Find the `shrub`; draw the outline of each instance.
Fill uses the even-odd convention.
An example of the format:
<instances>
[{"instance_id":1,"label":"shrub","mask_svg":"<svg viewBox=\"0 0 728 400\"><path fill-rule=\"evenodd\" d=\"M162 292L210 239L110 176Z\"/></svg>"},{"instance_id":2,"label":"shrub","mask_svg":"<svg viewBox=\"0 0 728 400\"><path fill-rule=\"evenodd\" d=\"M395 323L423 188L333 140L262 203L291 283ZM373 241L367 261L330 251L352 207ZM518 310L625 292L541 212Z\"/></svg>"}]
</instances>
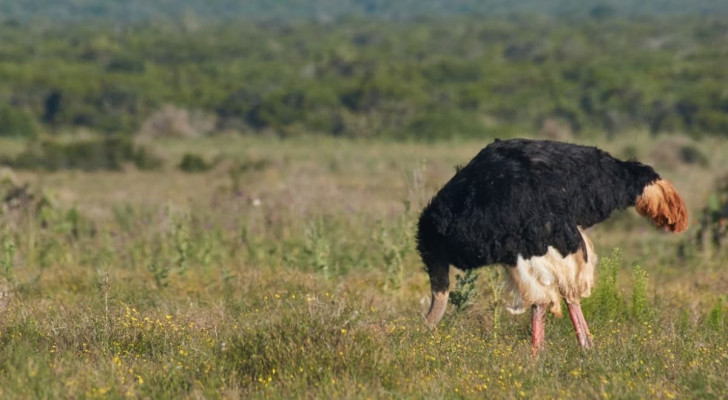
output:
<instances>
[{"instance_id":1,"label":"shrub","mask_svg":"<svg viewBox=\"0 0 728 400\"><path fill-rule=\"evenodd\" d=\"M36 135L37 129L32 116L28 112L10 106L0 105L0 136L25 137L32 137Z\"/></svg>"},{"instance_id":2,"label":"shrub","mask_svg":"<svg viewBox=\"0 0 728 400\"><path fill-rule=\"evenodd\" d=\"M625 302L619 292L617 284L617 277L620 266L622 262L622 255L621 250L615 248L611 256L601 258L599 265L599 275L592 296L584 301L585 308L589 315L599 316L609 321L624 317Z\"/></svg>"},{"instance_id":3,"label":"shrub","mask_svg":"<svg viewBox=\"0 0 728 400\"><path fill-rule=\"evenodd\" d=\"M722 136L728 135L728 115L726 112L718 110L702 110L698 112L697 111L696 120L700 131L718 134Z\"/></svg>"},{"instance_id":4,"label":"shrub","mask_svg":"<svg viewBox=\"0 0 728 400\"><path fill-rule=\"evenodd\" d=\"M190 153L185 153L181 162L178 167L181 170L185 172L202 172L210 170L214 165L214 163L209 163L205 161L205 159L198 155Z\"/></svg>"},{"instance_id":5,"label":"shrub","mask_svg":"<svg viewBox=\"0 0 728 400\"><path fill-rule=\"evenodd\" d=\"M470 306L475 298L478 294L476 284L479 274L476 270L468 270L461 274L457 274L455 287L450 294L449 300L450 304L453 304L458 312L464 311L466 309Z\"/></svg>"},{"instance_id":6,"label":"shrub","mask_svg":"<svg viewBox=\"0 0 728 400\"><path fill-rule=\"evenodd\" d=\"M646 320L650 313L647 289L648 279L647 273L641 266L635 266L632 273L633 279L633 290L631 308L633 316L640 320Z\"/></svg>"},{"instance_id":7,"label":"shrub","mask_svg":"<svg viewBox=\"0 0 728 400\"><path fill-rule=\"evenodd\" d=\"M142 74L145 70L145 64L143 60L136 56L125 54L117 55L111 58L106 66L106 70L109 72L132 74Z\"/></svg>"},{"instance_id":8,"label":"shrub","mask_svg":"<svg viewBox=\"0 0 728 400\"><path fill-rule=\"evenodd\" d=\"M727 242L728 232L728 178L717 184L717 188L708 198L707 203L700 212L701 217L699 221L700 225L695 235L694 242L698 249L703 250L723 251Z\"/></svg>"},{"instance_id":9,"label":"shrub","mask_svg":"<svg viewBox=\"0 0 728 400\"><path fill-rule=\"evenodd\" d=\"M121 170L123 163L132 163L139 169L155 169L161 167L161 160L146 148L134 145L130 139L122 137L108 137L101 139L97 139L68 143L60 143L47 140L38 145L31 144L27 149L18 155L15 159L8 162L13 168L36 170L40 169L52 171L66 169L79 169L87 171L102 170Z\"/></svg>"}]
</instances>

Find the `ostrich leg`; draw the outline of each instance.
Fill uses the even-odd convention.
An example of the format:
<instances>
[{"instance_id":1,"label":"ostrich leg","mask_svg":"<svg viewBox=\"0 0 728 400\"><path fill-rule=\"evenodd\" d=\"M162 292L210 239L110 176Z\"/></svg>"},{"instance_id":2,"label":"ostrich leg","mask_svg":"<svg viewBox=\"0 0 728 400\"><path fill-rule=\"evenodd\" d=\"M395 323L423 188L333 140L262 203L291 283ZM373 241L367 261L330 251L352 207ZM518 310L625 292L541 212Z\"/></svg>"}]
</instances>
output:
<instances>
[{"instance_id":1,"label":"ostrich leg","mask_svg":"<svg viewBox=\"0 0 728 400\"><path fill-rule=\"evenodd\" d=\"M544 347L545 333L546 309L546 304L534 304L532 307L532 352L535 354Z\"/></svg>"},{"instance_id":2,"label":"ostrich leg","mask_svg":"<svg viewBox=\"0 0 728 400\"><path fill-rule=\"evenodd\" d=\"M569 315L577 335L577 338L581 347L586 348L591 348L593 344L590 333L582 312L581 307L579 303L568 304Z\"/></svg>"}]
</instances>

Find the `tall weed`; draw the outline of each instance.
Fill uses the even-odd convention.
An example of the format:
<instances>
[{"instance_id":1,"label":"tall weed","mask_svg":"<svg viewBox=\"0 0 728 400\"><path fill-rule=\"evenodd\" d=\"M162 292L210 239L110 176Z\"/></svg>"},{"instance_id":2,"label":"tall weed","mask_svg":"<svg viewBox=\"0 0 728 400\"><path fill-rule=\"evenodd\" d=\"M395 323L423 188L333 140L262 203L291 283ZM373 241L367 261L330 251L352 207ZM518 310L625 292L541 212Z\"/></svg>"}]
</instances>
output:
<instances>
[{"instance_id":1,"label":"tall weed","mask_svg":"<svg viewBox=\"0 0 728 400\"><path fill-rule=\"evenodd\" d=\"M173 222L171 234L175 252L175 266L176 264L178 274L183 275L187 272L191 241L190 238L190 219L188 214L173 217Z\"/></svg>"},{"instance_id":2,"label":"tall weed","mask_svg":"<svg viewBox=\"0 0 728 400\"><path fill-rule=\"evenodd\" d=\"M647 293L648 277L647 272L640 266L638 265L634 267L632 274L633 282L633 289L631 305L631 313L636 319L644 321L650 317L650 311Z\"/></svg>"},{"instance_id":3,"label":"tall weed","mask_svg":"<svg viewBox=\"0 0 728 400\"><path fill-rule=\"evenodd\" d=\"M385 277L385 288L398 289L401 285L405 276L405 262L408 255L412 252L414 236L414 225L410 216L409 203L405 202L405 211L400 217L395 220L393 225L387 228L384 223L380 220L376 243L378 250L381 254L384 265Z\"/></svg>"},{"instance_id":4,"label":"tall weed","mask_svg":"<svg viewBox=\"0 0 728 400\"><path fill-rule=\"evenodd\" d=\"M584 307L588 314L610 321L625 317L625 308L626 304L619 292L617 284L617 279L620 266L622 262L622 253L620 249L615 248L610 256L601 258L598 269L598 279L592 296L584 300Z\"/></svg>"},{"instance_id":5,"label":"tall weed","mask_svg":"<svg viewBox=\"0 0 728 400\"><path fill-rule=\"evenodd\" d=\"M309 263L313 266L314 270L322 275L326 279L330 279L332 274L331 259L331 243L329 239L325 234L325 229L323 219L319 218L310 222L306 227L304 232L305 238L305 242L304 253Z\"/></svg>"}]
</instances>

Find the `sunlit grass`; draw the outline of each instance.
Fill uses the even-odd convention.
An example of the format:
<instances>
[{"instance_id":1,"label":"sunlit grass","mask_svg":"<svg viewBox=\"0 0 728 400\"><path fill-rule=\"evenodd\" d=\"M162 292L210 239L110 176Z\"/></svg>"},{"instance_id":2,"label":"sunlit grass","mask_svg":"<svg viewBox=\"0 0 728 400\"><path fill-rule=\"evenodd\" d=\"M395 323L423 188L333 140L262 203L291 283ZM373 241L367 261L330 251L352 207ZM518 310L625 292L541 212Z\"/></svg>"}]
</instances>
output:
<instances>
[{"instance_id":1,"label":"sunlit grass","mask_svg":"<svg viewBox=\"0 0 728 400\"><path fill-rule=\"evenodd\" d=\"M33 174L15 171L17 180L30 182L37 200L47 197L49 204L2 214L2 276L14 297L0 316L0 398L600 398L724 398L728 390L724 374L728 367L726 280L719 257L692 253L678 258L677 245L687 238L662 235L632 213L620 214L613 223L589 232L601 256L599 284L583 307L596 343L592 351L580 351L568 319L548 317L546 351L534 359L530 352L529 316L510 316L504 309L509 295L500 287L496 269L483 269L475 285L479 293L470 307L449 308L443 322L431 331L424 326L422 316L429 302L427 277L414 250L412 229L422 203L452 174L454 164L466 162L483 143L427 145L417 144L255 139L213 140L196 143L173 142L155 145L169 165L159 172L78 173ZM700 207L714 173L696 166L679 166L663 173L685 189L692 211ZM208 172L187 175L170 167L187 151L226 156L225 162ZM241 167L265 159L261 167Z\"/></svg>"}]
</instances>

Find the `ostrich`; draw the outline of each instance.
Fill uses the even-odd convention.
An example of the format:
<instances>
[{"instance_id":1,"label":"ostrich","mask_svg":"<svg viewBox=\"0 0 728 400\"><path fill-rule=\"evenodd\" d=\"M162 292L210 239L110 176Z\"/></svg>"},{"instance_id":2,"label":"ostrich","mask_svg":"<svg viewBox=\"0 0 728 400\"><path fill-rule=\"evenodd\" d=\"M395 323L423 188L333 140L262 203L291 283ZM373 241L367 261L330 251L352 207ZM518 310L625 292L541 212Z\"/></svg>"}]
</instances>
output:
<instances>
[{"instance_id":1,"label":"ostrich","mask_svg":"<svg viewBox=\"0 0 728 400\"><path fill-rule=\"evenodd\" d=\"M597 259L592 242L587 237L584 230L608 218L613 210L635 206L639 214L651 219L656 226L672 232L683 232L688 226L688 214L684 203L671 182L663 179L649 166L636 161L622 161L597 148L551 141L516 139L493 142L483 149L436 194L422 212L418 224L417 242L419 252L430 278L432 299L425 323L432 328L443 316L448 301L449 269L451 264L464 271L495 263L505 266L514 295L514 303L509 309L512 313L523 313L529 305L532 311L532 347L535 353L544 346L546 309L561 317L561 299L565 299L580 347L591 348L593 343L580 306L581 298L589 296L594 283L593 274Z\"/></svg>"}]
</instances>

